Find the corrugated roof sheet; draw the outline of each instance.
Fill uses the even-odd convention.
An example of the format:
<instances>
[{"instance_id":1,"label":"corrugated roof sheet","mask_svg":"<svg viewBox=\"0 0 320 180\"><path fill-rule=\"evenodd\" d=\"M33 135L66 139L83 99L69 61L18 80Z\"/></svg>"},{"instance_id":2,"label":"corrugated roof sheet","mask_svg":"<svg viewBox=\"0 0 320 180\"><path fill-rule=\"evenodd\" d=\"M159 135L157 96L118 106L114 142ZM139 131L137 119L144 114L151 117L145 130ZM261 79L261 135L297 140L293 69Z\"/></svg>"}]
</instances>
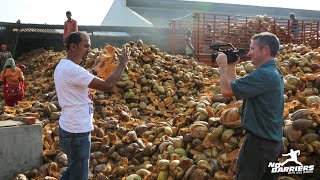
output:
<instances>
[{"instance_id":1,"label":"corrugated roof sheet","mask_svg":"<svg viewBox=\"0 0 320 180\"><path fill-rule=\"evenodd\" d=\"M56 31L58 30L53 29L49 29L35 28L22 28L21 30L20 28L20 33L36 33L51 34L61 34L61 32ZM13 29L13 32L18 32L18 29Z\"/></svg>"}]
</instances>

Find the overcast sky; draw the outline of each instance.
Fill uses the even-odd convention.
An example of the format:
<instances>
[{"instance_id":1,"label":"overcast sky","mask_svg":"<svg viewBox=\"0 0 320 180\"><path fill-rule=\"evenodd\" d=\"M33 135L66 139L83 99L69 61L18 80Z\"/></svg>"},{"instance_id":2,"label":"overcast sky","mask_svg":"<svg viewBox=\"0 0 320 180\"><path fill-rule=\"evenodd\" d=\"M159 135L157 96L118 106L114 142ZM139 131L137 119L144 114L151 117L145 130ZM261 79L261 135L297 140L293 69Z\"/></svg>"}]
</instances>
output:
<instances>
[{"instance_id":1,"label":"overcast sky","mask_svg":"<svg viewBox=\"0 0 320 180\"><path fill-rule=\"evenodd\" d=\"M0 11L0 22L16 22L19 18L22 23L47 24L62 24L66 19L65 12L69 10L72 12L74 20L75 18L79 25L100 25L112 4L114 0L92 0L88 1L72 0L56 0L52 1L44 0L1 0ZM241 4L263 6L274 7L278 7L298 9L320 10L320 1L318 0L246 0L203 0L201 1Z\"/></svg>"}]
</instances>

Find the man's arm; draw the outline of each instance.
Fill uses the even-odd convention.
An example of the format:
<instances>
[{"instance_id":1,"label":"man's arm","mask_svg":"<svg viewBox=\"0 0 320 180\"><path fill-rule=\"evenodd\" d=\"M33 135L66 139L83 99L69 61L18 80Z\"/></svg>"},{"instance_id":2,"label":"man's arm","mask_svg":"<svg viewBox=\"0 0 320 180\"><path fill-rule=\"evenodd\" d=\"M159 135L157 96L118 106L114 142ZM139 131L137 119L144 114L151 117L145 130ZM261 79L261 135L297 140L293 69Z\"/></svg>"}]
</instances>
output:
<instances>
[{"instance_id":1,"label":"man's arm","mask_svg":"<svg viewBox=\"0 0 320 180\"><path fill-rule=\"evenodd\" d=\"M64 28L63 41L65 45L66 36L67 30L67 26L65 21L64 26Z\"/></svg>"},{"instance_id":2,"label":"man's arm","mask_svg":"<svg viewBox=\"0 0 320 180\"><path fill-rule=\"evenodd\" d=\"M236 79L236 71L235 64L237 63L227 64L227 56L223 53L219 53L218 57L217 57L216 61L220 68L220 85L221 93L223 97L229 97L234 96L234 93L232 89L230 81Z\"/></svg>"},{"instance_id":3,"label":"man's arm","mask_svg":"<svg viewBox=\"0 0 320 180\"><path fill-rule=\"evenodd\" d=\"M100 90L101 91L110 92L117 82L126 64L120 63L116 70L115 70L113 74L110 75L107 79L103 81L102 79L95 77L91 82L88 87L94 89Z\"/></svg>"},{"instance_id":4,"label":"man's arm","mask_svg":"<svg viewBox=\"0 0 320 180\"><path fill-rule=\"evenodd\" d=\"M116 84L120 76L128 61L129 56L131 52L128 50L127 50L124 48L121 54L119 52L118 54L119 60L119 64L117 68L114 72L114 73L110 75L107 79L103 81L102 79L98 78L95 77L91 82L88 87L93 89L102 90L100 91L110 92L112 89ZM102 62L99 65L99 63L95 66L94 70L97 72L99 68L101 68Z\"/></svg>"},{"instance_id":5,"label":"man's arm","mask_svg":"<svg viewBox=\"0 0 320 180\"><path fill-rule=\"evenodd\" d=\"M77 20L76 22L75 19L73 25L74 23L74 31L77 32L78 30Z\"/></svg>"}]
</instances>

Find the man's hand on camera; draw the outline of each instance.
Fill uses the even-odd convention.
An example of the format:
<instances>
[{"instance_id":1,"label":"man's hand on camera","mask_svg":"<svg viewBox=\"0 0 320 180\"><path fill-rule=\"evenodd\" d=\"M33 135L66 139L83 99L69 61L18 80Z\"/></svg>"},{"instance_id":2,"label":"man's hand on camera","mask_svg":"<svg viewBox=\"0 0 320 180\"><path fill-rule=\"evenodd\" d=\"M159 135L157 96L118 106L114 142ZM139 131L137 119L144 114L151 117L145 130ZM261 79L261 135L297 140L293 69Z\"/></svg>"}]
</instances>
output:
<instances>
[{"instance_id":1,"label":"man's hand on camera","mask_svg":"<svg viewBox=\"0 0 320 180\"><path fill-rule=\"evenodd\" d=\"M228 64L229 67L234 66L240 62L240 57L238 57L237 61L229 63Z\"/></svg>"},{"instance_id":2,"label":"man's hand on camera","mask_svg":"<svg viewBox=\"0 0 320 180\"><path fill-rule=\"evenodd\" d=\"M225 67L229 64L227 62L227 58L226 54L222 53L219 52L217 57L216 60L217 63L219 67Z\"/></svg>"}]
</instances>

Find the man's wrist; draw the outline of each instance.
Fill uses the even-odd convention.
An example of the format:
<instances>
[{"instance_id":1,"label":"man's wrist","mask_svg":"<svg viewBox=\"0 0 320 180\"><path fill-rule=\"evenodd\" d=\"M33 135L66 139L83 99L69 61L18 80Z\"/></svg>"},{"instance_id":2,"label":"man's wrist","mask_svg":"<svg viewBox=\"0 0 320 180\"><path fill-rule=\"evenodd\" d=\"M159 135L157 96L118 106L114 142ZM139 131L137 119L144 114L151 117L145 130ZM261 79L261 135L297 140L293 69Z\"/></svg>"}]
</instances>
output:
<instances>
[{"instance_id":1,"label":"man's wrist","mask_svg":"<svg viewBox=\"0 0 320 180\"><path fill-rule=\"evenodd\" d=\"M97 72L93 69L92 68L91 72L93 75L97 75Z\"/></svg>"},{"instance_id":2,"label":"man's wrist","mask_svg":"<svg viewBox=\"0 0 320 180\"><path fill-rule=\"evenodd\" d=\"M127 63L123 62L119 62L119 65L122 66L126 66Z\"/></svg>"}]
</instances>

